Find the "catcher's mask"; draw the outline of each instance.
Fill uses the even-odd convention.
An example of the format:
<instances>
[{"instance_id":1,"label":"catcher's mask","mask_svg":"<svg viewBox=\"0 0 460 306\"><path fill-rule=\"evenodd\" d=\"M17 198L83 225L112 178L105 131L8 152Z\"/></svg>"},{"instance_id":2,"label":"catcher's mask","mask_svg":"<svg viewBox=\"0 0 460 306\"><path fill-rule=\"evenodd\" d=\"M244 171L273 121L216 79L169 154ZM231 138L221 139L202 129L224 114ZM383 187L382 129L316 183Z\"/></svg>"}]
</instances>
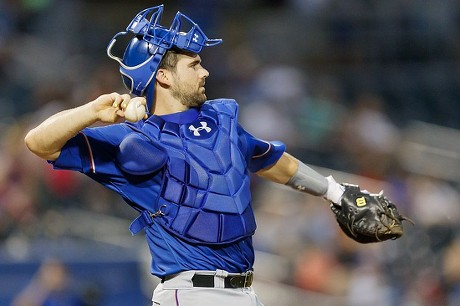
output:
<instances>
[{"instance_id":1,"label":"catcher's mask","mask_svg":"<svg viewBox=\"0 0 460 306\"><path fill-rule=\"evenodd\" d=\"M138 13L130 23L125 31L117 33L111 40L107 48L107 53L109 57L117 61L120 65L120 71L124 85L129 89L132 94L139 96L146 96L148 111L152 108L153 100L154 82L152 82L156 74L159 65L163 57L168 50L174 47L186 51L194 53L199 53L204 46L213 46L222 42L222 39L209 39L195 22L188 17L181 13L177 12L169 29L159 24L163 10L163 4L159 6L148 8ZM113 55L112 49L118 37L132 33L133 36L125 50L122 58ZM183 27L184 20L189 27ZM184 31L184 28L189 30Z\"/></svg>"}]
</instances>

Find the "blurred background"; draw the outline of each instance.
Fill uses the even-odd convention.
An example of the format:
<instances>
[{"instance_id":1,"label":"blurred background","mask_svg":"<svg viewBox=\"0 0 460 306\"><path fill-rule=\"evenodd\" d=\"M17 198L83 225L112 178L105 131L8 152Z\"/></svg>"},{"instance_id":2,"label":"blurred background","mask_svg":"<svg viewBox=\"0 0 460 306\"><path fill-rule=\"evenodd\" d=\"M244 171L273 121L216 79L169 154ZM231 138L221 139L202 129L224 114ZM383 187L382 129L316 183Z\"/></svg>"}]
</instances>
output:
<instances>
[{"instance_id":1,"label":"blurred background","mask_svg":"<svg viewBox=\"0 0 460 306\"><path fill-rule=\"evenodd\" d=\"M224 44L203 51L203 65L211 72L207 82L208 98L228 97L237 99L241 107L240 120L247 130L263 139L284 141L290 152L325 175L333 174L336 180L358 184L375 193L382 189L416 225L406 224L406 233L401 239L374 245L359 245L341 234L325 201L253 178L253 202L259 223L254 243L257 251L255 288L266 306L308 305L397 306L460 305L460 2L453 0L186 0L166 1L163 23L167 27L178 9L197 22L211 38L224 38ZM53 113L88 102L101 94L115 91L124 92L116 63L106 56L105 48L114 34L124 29L139 10L162 3L158 1L0 0L0 271L0 305L45 305L46 300L62 305L149 305L153 289L158 280L149 274L149 254L142 236L131 237L128 226L136 214L114 194L79 174L66 171L51 171L51 166L27 152L22 139L29 129Z\"/></svg>"}]
</instances>

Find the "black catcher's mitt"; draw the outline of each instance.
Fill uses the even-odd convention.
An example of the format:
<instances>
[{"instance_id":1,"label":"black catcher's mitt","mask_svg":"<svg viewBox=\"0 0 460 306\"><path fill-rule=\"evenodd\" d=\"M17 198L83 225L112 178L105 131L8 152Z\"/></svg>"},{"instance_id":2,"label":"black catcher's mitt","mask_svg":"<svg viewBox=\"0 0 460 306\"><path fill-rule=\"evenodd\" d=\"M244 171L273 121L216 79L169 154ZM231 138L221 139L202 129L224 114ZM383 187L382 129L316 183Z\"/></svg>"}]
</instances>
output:
<instances>
[{"instance_id":1,"label":"black catcher's mitt","mask_svg":"<svg viewBox=\"0 0 460 306\"><path fill-rule=\"evenodd\" d=\"M359 186L348 184L341 184L345 187L345 191L341 199L341 206L331 203L330 207L334 214L339 225L347 236L360 243L368 243L379 242L391 239L397 239L403 235L403 231L402 220L409 220L400 214L395 205L381 194L372 194L360 190Z\"/></svg>"}]
</instances>

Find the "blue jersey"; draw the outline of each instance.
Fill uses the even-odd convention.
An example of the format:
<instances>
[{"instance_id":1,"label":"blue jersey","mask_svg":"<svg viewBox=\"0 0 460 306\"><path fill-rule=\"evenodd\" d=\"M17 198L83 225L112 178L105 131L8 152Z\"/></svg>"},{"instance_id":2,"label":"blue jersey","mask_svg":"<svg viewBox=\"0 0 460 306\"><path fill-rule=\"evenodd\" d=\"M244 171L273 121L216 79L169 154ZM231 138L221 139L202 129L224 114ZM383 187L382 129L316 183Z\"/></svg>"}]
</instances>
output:
<instances>
[{"instance_id":1,"label":"blue jersey","mask_svg":"<svg viewBox=\"0 0 460 306\"><path fill-rule=\"evenodd\" d=\"M82 172L103 185L116 192L130 205L139 211L148 210L152 211L151 203L162 194L163 181L165 180L165 171L159 169L145 179L140 180L126 173L117 161L116 157L120 150L120 145L126 137L136 131L145 124L160 121L180 126L185 125L189 126L199 118L210 103L216 103L208 101L201 109L191 109L183 112L162 116L152 116L144 122L134 124L128 123L116 124L103 127L87 128L73 138L62 148L60 156L53 164L56 169L68 169ZM146 237L152 257L151 273L159 277L162 277L187 270L213 270L220 269L235 273L250 270L254 262L254 253L251 235L245 235L228 243L213 245L198 243L184 239L165 227L158 222L154 222L149 226L145 228ZM284 151L284 146L274 144L255 138L238 125L235 129L237 136L236 146L243 159L245 171L243 178L248 175L247 170L254 172L272 165L277 161ZM232 104L237 110L237 103L231 99L224 102ZM191 130L190 133L198 133L206 127L201 127L201 130ZM222 125L221 129L228 129L227 125Z\"/></svg>"}]
</instances>

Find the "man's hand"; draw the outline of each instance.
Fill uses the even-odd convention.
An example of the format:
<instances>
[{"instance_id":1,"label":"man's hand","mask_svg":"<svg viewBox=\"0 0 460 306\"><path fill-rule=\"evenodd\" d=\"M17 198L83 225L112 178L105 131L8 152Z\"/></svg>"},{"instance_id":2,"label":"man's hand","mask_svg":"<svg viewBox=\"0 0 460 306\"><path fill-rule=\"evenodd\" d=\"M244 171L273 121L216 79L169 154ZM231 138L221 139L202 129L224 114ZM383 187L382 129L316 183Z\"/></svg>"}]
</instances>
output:
<instances>
[{"instance_id":1,"label":"man's hand","mask_svg":"<svg viewBox=\"0 0 460 306\"><path fill-rule=\"evenodd\" d=\"M372 194L361 190L358 185L342 184L346 188L339 204L331 203L330 207L333 212L340 227L347 236L360 243L371 243L400 238L403 234L403 228L402 221L406 220L410 221L408 218L401 215L395 205L382 194Z\"/></svg>"},{"instance_id":2,"label":"man's hand","mask_svg":"<svg viewBox=\"0 0 460 306\"><path fill-rule=\"evenodd\" d=\"M83 129L92 125L97 122L110 123L114 123L125 117L124 111L130 102L136 99L142 99L141 102L145 104L145 98L136 98L132 99L128 94L111 93L102 95L90 102L78 107L60 112L50 117L28 133L25 138L26 146L36 155L44 159L51 160L55 160L59 157L61 149L66 143L70 139Z\"/></svg>"},{"instance_id":3,"label":"man's hand","mask_svg":"<svg viewBox=\"0 0 460 306\"><path fill-rule=\"evenodd\" d=\"M143 97L137 97L133 98L128 94L121 94L114 92L115 93L101 95L98 98L91 102L92 107L99 121L106 123L113 123L118 122L121 118L125 118L125 111L130 103L140 102L144 107L146 104L146 99ZM146 118L147 114L143 117Z\"/></svg>"}]
</instances>

